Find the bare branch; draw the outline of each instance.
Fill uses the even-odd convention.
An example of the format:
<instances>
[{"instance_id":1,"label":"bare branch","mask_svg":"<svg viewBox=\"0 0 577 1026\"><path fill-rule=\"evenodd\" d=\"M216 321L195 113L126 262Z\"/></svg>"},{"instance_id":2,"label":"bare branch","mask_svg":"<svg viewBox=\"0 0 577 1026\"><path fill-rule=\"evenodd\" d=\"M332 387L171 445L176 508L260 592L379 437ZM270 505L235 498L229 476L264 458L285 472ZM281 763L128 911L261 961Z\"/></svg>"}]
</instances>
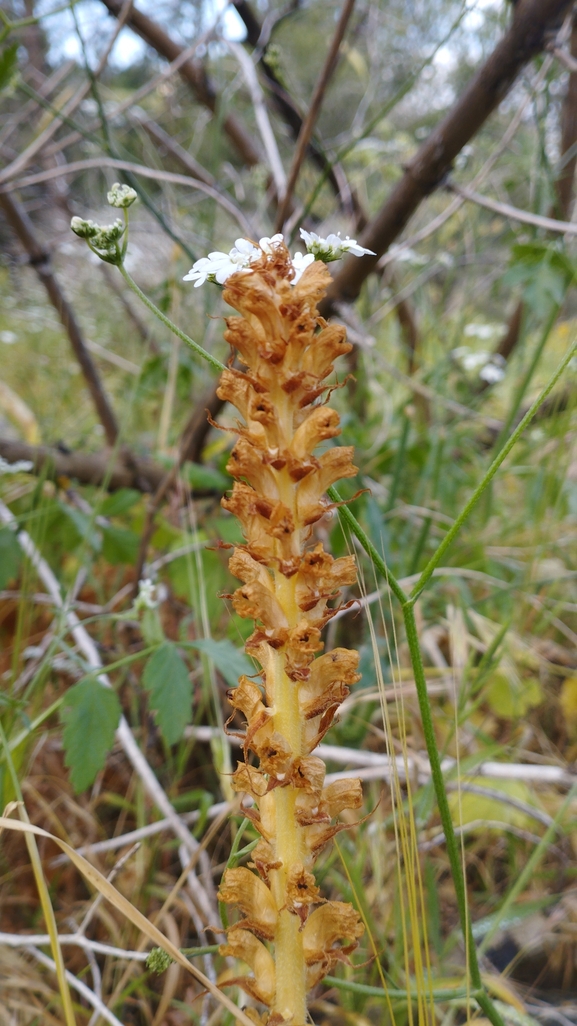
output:
<instances>
[{"instance_id":1,"label":"bare branch","mask_svg":"<svg viewBox=\"0 0 577 1026\"><path fill-rule=\"evenodd\" d=\"M64 327L89 389L99 418L103 426L108 444L113 445L117 439L119 430L116 417L107 396L79 325L55 275L52 271L50 253L41 246L36 238L33 226L27 214L14 198L6 193L0 192L0 204L7 220L28 255L29 261L46 290L48 296Z\"/></svg>"},{"instance_id":2,"label":"bare branch","mask_svg":"<svg viewBox=\"0 0 577 1026\"><path fill-rule=\"evenodd\" d=\"M275 185L276 193L280 198L286 191L286 177L276 141L268 116L263 92L259 82L253 62L241 45L230 40L226 42L228 47L240 64L244 79L250 91L257 125L261 136Z\"/></svg>"},{"instance_id":3,"label":"bare branch","mask_svg":"<svg viewBox=\"0 0 577 1026\"><path fill-rule=\"evenodd\" d=\"M0 184L10 180L20 173L45 146L58 129L63 121L71 115L77 108L90 90L92 82L88 80L75 92L72 97L54 117L50 124L37 137L14 161L0 172ZM124 26L131 4L131 0L125 0L119 7L118 24L93 75L93 79L97 79L105 68L109 55L120 32Z\"/></svg>"},{"instance_id":4,"label":"bare branch","mask_svg":"<svg viewBox=\"0 0 577 1026\"><path fill-rule=\"evenodd\" d=\"M209 196L222 206L239 224L244 232L250 236L254 233L250 223L236 204L225 194L195 178L151 168L127 161L116 159L103 154L101 156L78 161L27 176L17 183L5 185L4 194L16 187L22 188L85 170L107 167L130 172L143 177L199 190Z\"/></svg>"},{"instance_id":5,"label":"bare branch","mask_svg":"<svg viewBox=\"0 0 577 1026\"><path fill-rule=\"evenodd\" d=\"M72 479L82 484L105 486L108 491L112 492L122 488L132 488L146 493L155 492L167 476L167 469L150 458L138 456L126 448L122 448L113 461L110 449L94 453L78 452L66 453L50 446L36 446L17 440L0 437L0 457L11 464L24 460L32 462L32 473L45 475L49 480ZM195 490L196 495L209 495L213 492Z\"/></svg>"},{"instance_id":6,"label":"bare branch","mask_svg":"<svg viewBox=\"0 0 577 1026\"><path fill-rule=\"evenodd\" d=\"M152 139L162 147L194 178L213 188L216 184L214 177L204 168L175 140L160 126L146 115L143 111L138 108L130 113L131 120L143 128Z\"/></svg>"},{"instance_id":7,"label":"bare branch","mask_svg":"<svg viewBox=\"0 0 577 1026\"><path fill-rule=\"evenodd\" d=\"M116 105L108 115L109 123L114 122L123 112L137 104L148 95L178 72L182 66L195 52L199 46L205 45L214 30L210 29L196 40L194 44L182 50L178 57L173 61L161 72L146 82L137 90L133 92L124 100ZM82 132L74 131L58 140L45 150L45 156L52 156L78 141L82 138ZM88 122L85 128L85 132L91 132L100 127L102 121L98 118Z\"/></svg>"},{"instance_id":8,"label":"bare branch","mask_svg":"<svg viewBox=\"0 0 577 1026\"><path fill-rule=\"evenodd\" d=\"M381 209L362 234L360 243L375 252L376 257L348 258L334 279L322 311L326 315L337 298L352 302L357 296L363 283L391 244L399 235L422 201L442 184L456 156L477 132L507 94L523 66L544 49L551 32L556 31L570 4L570 0L521 0L515 7L510 29L468 85L453 108L422 145Z\"/></svg>"},{"instance_id":9,"label":"bare branch","mask_svg":"<svg viewBox=\"0 0 577 1026\"><path fill-rule=\"evenodd\" d=\"M149 45L168 61L175 61L184 50L152 19L133 6L127 18L127 25ZM193 90L198 100L213 112L217 107L217 93L201 65L187 60L179 70L180 76ZM261 163L261 158L253 143L250 133L242 123L231 114L225 114L221 125L245 164L252 166ZM120 0L101 0L112 15L118 16L122 7Z\"/></svg>"},{"instance_id":10,"label":"bare branch","mask_svg":"<svg viewBox=\"0 0 577 1026\"><path fill-rule=\"evenodd\" d=\"M336 66L339 50L345 34L348 23L353 11L355 0L345 0L341 14L330 46L314 89L309 110L300 130L285 192L280 203L276 223L276 230L281 231L284 225L298 177L315 124L320 111L326 90Z\"/></svg>"},{"instance_id":11,"label":"bare branch","mask_svg":"<svg viewBox=\"0 0 577 1026\"><path fill-rule=\"evenodd\" d=\"M561 122L560 169L555 183L557 201L555 213L561 218L567 221L570 217L573 200L574 181L577 159L577 15L573 15L570 42L570 55L572 65L567 87L567 91L562 105Z\"/></svg>"},{"instance_id":12,"label":"bare branch","mask_svg":"<svg viewBox=\"0 0 577 1026\"><path fill-rule=\"evenodd\" d=\"M245 26L247 34L246 42L258 51L258 64L263 72L275 106L296 140L302 128L303 119L295 101L278 78L274 70L266 61L266 51L273 27L281 20L286 17L286 13L267 17L262 28L247 0L233 0L233 4ZM355 190L349 185L341 165L337 164L333 166L328 158L311 138L308 145L308 154L327 179L343 208L354 216L357 231L366 225L366 219ZM291 6L289 13L293 10Z\"/></svg>"},{"instance_id":13,"label":"bare branch","mask_svg":"<svg viewBox=\"0 0 577 1026\"><path fill-rule=\"evenodd\" d=\"M449 182L444 187L449 191L455 193L467 201L472 202L482 207L509 219L534 226L549 231L569 235L577 235L577 224L548 217L521 210L513 206L490 199L468 189Z\"/></svg>"},{"instance_id":14,"label":"bare branch","mask_svg":"<svg viewBox=\"0 0 577 1026\"><path fill-rule=\"evenodd\" d=\"M552 51L553 54L563 66L573 73L577 72L577 60L574 54L570 54L561 48L555 47Z\"/></svg>"}]
</instances>

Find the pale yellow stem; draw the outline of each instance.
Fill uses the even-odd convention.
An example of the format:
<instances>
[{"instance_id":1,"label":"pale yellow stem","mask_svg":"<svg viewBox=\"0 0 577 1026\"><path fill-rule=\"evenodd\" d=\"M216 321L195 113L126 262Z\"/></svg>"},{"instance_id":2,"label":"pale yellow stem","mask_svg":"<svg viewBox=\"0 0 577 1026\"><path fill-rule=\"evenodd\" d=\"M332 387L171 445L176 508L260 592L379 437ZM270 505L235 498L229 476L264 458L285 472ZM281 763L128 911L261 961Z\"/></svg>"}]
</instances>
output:
<instances>
[{"instance_id":1,"label":"pale yellow stem","mask_svg":"<svg viewBox=\"0 0 577 1026\"><path fill-rule=\"evenodd\" d=\"M295 817L297 789L291 785L274 789L276 835L274 843L276 857L282 862L282 868L271 873L271 891L280 914L275 935L276 991L272 1011L279 1013L294 1026L304 1026L307 1020L306 1003L306 972L300 918L285 908L287 897L286 884L290 868L296 863L303 863L306 852L302 828L298 824ZM298 699L298 688L285 672L284 655L276 654L270 665L274 667L273 697L274 727L287 741L295 757L303 755L303 728ZM274 571L275 593L291 627L296 626L300 618L295 592L295 576L288 578L279 572ZM293 513L296 527L293 543L293 552L300 553L300 533L296 519L296 488L285 469L278 472L279 498ZM293 412L284 393L275 397L281 427L288 443L291 437Z\"/></svg>"}]
</instances>

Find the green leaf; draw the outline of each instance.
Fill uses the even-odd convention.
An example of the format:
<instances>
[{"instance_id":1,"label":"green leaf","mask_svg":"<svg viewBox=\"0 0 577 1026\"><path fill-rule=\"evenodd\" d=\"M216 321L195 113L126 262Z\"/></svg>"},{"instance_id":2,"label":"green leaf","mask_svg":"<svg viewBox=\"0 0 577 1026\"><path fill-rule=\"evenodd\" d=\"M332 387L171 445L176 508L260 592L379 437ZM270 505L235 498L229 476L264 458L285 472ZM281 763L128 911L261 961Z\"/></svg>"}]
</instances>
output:
<instances>
[{"instance_id":1,"label":"green leaf","mask_svg":"<svg viewBox=\"0 0 577 1026\"><path fill-rule=\"evenodd\" d=\"M59 502L60 509L73 525L80 538L84 540L98 553L101 547L101 540L99 534L95 529L94 518L79 509L64 502Z\"/></svg>"},{"instance_id":2,"label":"green leaf","mask_svg":"<svg viewBox=\"0 0 577 1026\"><path fill-rule=\"evenodd\" d=\"M204 490L213 490L217 492L223 492L231 486L231 479L223 474L217 469L193 463L187 463L185 467L185 472L188 482L193 489Z\"/></svg>"},{"instance_id":3,"label":"green leaf","mask_svg":"<svg viewBox=\"0 0 577 1026\"><path fill-rule=\"evenodd\" d=\"M112 526L105 526L103 530L103 539L102 552L105 559L113 565L122 564L135 564L138 555L140 540L139 535L128 529Z\"/></svg>"},{"instance_id":4,"label":"green leaf","mask_svg":"<svg viewBox=\"0 0 577 1026\"><path fill-rule=\"evenodd\" d=\"M22 552L14 532L8 528L2 528L0 531L0 588L3 589L11 580L17 576L22 558Z\"/></svg>"},{"instance_id":5,"label":"green leaf","mask_svg":"<svg viewBox=\"0 0 577 1026\"><path fill-rule=\"evenodd\" d=\"M150 694L150 707L156 714L156 719L163 738L168 745L172 745L179 741L183 735L185 726L192 721L192 688L187 668L174 643L166 641L148 659L144 669L142 680L144 686Z\"/></svg>"},{"instance_id":6,"label":"green leaf","mask_svg":"<svg viewBox=\"0 0 577 1026\"><path fill-rule=\"evenodd\" d=\"M563 251L559 249L555 243L548 244L539 241L516 245L512 248L511 265L502 278L503 284L510 288L519 285L523 286L525 302L539 315L543 315L552 305L561 303L567 289L575 274L575 267Z\"/></svg>"},{"instance_id":7,"label":"green leaf","mask_svg":"<svg viewBox=\"0 0 577 1026\"><path fill-rule=\"evenodd\" d=\"M128 488L122 488L105 498L100 505L99 512L103 516L110 517L119 515L125 512L137 503L141 498L141 493L136 490Z\"/></svg>"},{"instance_id":8,"label":"green leaf","mask_svg":"<svg viewBox=\"0 0 577 1026\"><path fill-rule=\"evenodd\" d=\"M209 639L200 639L189 644L207 655L212 659L215 666L230 686L236 686L241 675L252 675L255 671L254 666L243 652L235 647L231 641L226 639L219 640Z\"/></svg>"},{"instance_id":9,"label":"green leaf","mask_svg":"<svg viewBox=\"0 0 577 1026\"><path fill-rule=\"evenodd\" d=\"M118 726L121 714L120 702L114 690L101 684L93 677L88 677L68 690L64 700L61 716L64 723L63 740L65 752L65 764L71 771L71 782L76 792L83 791L92 784L98 772L103 768L107 754L113 745L115 732Z\"/></svg>"},{"instance_id":10,"label":"green leaf","mask_svg":"<svg viewBox=\"0 0 577 1026\"><path fill-rule=\"evenodd\" d=\"M5 48L0 55L0 92L9 86L14 75L17 69L17 55L19 44L13 43Z\"/></svg>"}]
</instances>

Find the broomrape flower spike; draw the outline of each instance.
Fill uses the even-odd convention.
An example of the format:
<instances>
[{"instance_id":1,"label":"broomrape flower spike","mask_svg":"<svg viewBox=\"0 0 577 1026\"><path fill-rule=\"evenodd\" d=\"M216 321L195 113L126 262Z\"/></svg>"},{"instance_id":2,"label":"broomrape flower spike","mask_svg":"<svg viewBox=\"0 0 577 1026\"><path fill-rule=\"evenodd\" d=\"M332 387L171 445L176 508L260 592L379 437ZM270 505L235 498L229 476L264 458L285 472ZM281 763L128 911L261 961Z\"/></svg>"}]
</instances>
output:
<instances>
[{"instance_id":1,"label":"broomrape flower spike","mask_svg":"<svg viewBox=\"0 0 577 1026\"><path fill-rule=\"evenodd\" d=\"M208 256L198 259L183 280L193 281L196 289L208 281L224 285L230 276L242 270L248 270L261 259L262 255L273 256L276 250L282 248L286 250L283 235L279 233L270 238L266 237L260 239L258 246L245 239L237 239L234 246L228 254L221 251L210 252ZM339 259L347 253L357 256L376 255L348 237L342 240L339 235L330 234L325 240L314 233L308 233L301 228L300 233L308 251L305 255L298 251L289 262L291 273L288 278L293 286L297 284L306 268L316 260L321 260L326 263Z\"/></svg>"},{"instance_id":2,"label":"broomrape flower spike","mask_svg":"<svg viewBox=\"0 0 577 1026\"><path fill-rule=\"evenodd\" d=\"M221 954L240 959L250 970L226 982L240 986L267 1011L245 1010L260 1026L304 1026L308 1023L306 993L339 962L347 962L364 928L352 905L323 899L313 873L316 856L343 826L334 821L343 810L362 806L360 780L340 780L325 787L325 765L312 753L331 726L336 710L358 678L358 652L340 648L322 654L321 630L334 614L339 589L356 581L354 556L334 558L313 538L313 527L331 507L324 493L338 479L356 475L352 448L335 446L315 456L318 445L339 435L339 414L320 401L336 358L350 351L343 327L323 321L316 308L331 279L326 266L309 255L295 284L295 264L280 236L261 241L256 253L237 242L235 249L244 258L227 277L223 298L240 315L228 317L225 338L236 351L245 370L225 369L218 388L218 396L236 407L243 419L227 468L236 482L222 505L240 520L245 541L232 552L229 567L242 584L230 598L237 613L256 622L245 648L260 666L261 683L244 676L229 694L231 706L245 718L244 757L232 777L233 788L254 798L254 807L243 811L261 834L248 867L227 868L220 887L219 900L238 909L238 920L228 928ZM212 273L220 271L214 253Z\"/></svg>"}]
</instances>

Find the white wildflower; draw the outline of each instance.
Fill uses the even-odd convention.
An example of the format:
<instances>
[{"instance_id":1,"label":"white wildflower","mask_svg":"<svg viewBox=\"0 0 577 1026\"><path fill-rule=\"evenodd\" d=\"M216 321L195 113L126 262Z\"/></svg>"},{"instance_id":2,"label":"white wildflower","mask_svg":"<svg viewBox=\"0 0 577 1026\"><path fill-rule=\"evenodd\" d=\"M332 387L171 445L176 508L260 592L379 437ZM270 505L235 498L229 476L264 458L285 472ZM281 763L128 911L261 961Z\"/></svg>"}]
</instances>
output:
<instances>
[{"instance_id":1,"label":"white wildflower","mask_svg":"<svg viewBox=\"0 0 577 1026\"><path fill-rule=\"evenodd\" d=\"M310 253L304 254L297 252L292 259L293 268L295 273L291 283L294 285L299 281L304 271L310 264L315 262L315 258L313 254Z\"/></svg>"},{"instance_id":2,"label":"white wildflower","mask_svg":"<svg viewBox=\"0 0 577 1026\"><path fill-rule=\"evenodd\" d=\"M480 352L470 352L464 355L461 360L461 364L466 371L473 371L483 367L490 362L490 354L481 350Z\"/></svg>"},{"instance_id":3,"label":"white wildflower","mask_svg":"<svg viewBox=\"0 0 577 1026\"><path fill-rule=\"evenodd\" d=\"M505 375L505 368L492 361L486 364L481 369L478 376L487 383L490 384L494 384L502 380Z\"/></svg>"},{"instance_id":4,"label":"white wildflower","mask_svg":"<svg viewBox=\"0 0 577 1026\"><path fill-rule=\"evenodd\" d=\"M504 332L504 325L496 323L492 324L472 322L466 325L463 330L464 337L475 337L483 341L489 340L498 334Z\"/></svg>"},{"instance_id":5,"label":"white wildflower","mask_svg":"<svg viewBox=\"0 0 577 1026\"><path fill-rule=\"evenodd\" d=\"M11 463L0 456L0 475L9 474L14 474L22 472L26 473L31 471L34 465L32 460L22 460Z\"/></svg>"},{"instance_id":6,"label":"white wildflower","mask_svg":"<svg viewBox=\"0 0 577 1026\"><path fill-rule=\"evenodd\" d=\"M159 600L157 594L157 588L150 578L144 578L139 581L139 592L134 604L135 610L152 610L157 608Z\"/></svg>"},{"instance_id":7,"label":"white wildflower","mask_svg":"<svg viewBox=\"0 0 577 1026\"><path fill-rule=\"evenodd\" d=\"M348 237L341 239L340 234L329 234L326 239L313 232L307 232L301 228L300 233L301 237L305 243L308 252L318 259L329 262L339 259L346 253L359 257L365 255L376 255L374 252L359 245L355 240Z\"/></svg>"},{"instance_id":8,"label":"white wildflower","mask_svg":"<svg viewBox=\"0 0 577 1026\"><path fill-rule=\"evenodd\" d=\"M284 236L280 232L271 237L264 237L259 240L259 246L262 251L268 255L272 255L274 249L280 245L284 244Z\"/></svg>"},{"instance_id":9,"label":"white wildflower","mask_svg":"<svg viewBox=\"0 0 577 1026\"><path fill-rule=\"evenodd\" d=\"M461 346L452 351L451 355L461 366L464 371L471 372L478 372L478 376L488 384L495 384L504 377L506 363L503 357L498 353L491 353L484 351L473 352L466 346Z\"/></svg>"},{"instance_id":10,"label":"white wildflower","mask_svg":"<svg viewBox=\"0 0 577 1026\"><path fill-rule=\"evenodd\" d=\"M260 256L260 250L250 242L242 238L236 240L235 245L228 254L220 251L214 251L196 261L192 268L184 278L185 281L194 281L194 287L198 288L208 280L223 285L230 276L240 270L246 269L254 259Z\"/></svg>"},{"instance_id":11,"label":"white wildflower","mask_svg":"<svg viewBox=\"0 0 577 1026\"><path fill-rule=\"evenodd\" d=\"M195 287L199 287L208 280L223 285L232 274L250 269L251 265L263 255L272 256L276 248L284 245L284 237L280 232L270 237L264 237L259 240L258 246L243 238L236 240L233 247L229 252L215 251L197 260L183 280L193 281ZM358 245L356 241L347 237L343 240L339 235L330 234L326 240L313 233L308 233L301 229L301 235L306 244L308 253L297 252L292 259L292 265L294 270L293 285L297 283L305 269L316 259L321 259L327 262L338 259L346 253L361 256L373 252Z\"/></svg>"}]
</instances>

